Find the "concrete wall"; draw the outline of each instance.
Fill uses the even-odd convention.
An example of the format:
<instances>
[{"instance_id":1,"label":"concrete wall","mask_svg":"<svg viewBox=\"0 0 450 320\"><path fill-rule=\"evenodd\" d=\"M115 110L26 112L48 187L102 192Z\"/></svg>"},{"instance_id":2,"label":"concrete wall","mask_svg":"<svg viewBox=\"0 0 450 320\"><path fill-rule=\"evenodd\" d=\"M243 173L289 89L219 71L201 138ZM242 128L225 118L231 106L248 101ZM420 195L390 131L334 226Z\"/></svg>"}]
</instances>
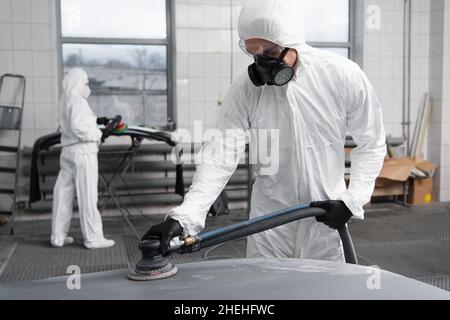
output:
<instances>
[{"instance_id":1,"label":"concrete wall","mask_svg":"<svg viewBox=\"0 0 450 320\"><path fill-rule=\"evenodd\" d=\"M423 93L430 92L433 101L432 116L425 149L424 157L436 163L438 167L435 178L435 189L436 197L441 201L450 201L450 113L449 109L450 97L447 89L450 85L450 46L450 2L443 0L412 0L411 59L411 134L413 133L418 111L423 100ZM403 0L365 0L357 1L355 18L356 22L355 35L355 59L362 67L371 81L382 104L385 124L387 133L397 137L402 136L402 82L403 68L402 64L403 48L403 23L404 17ZM370 29L366 21L371 17L373 5L379 7L381 22L379 29Z\"/></svg>"},{"instance_id":2,"label":"concrete wall","mask_svg":"<svg viewBox=\"0 0 450 320\"><path fill-rule=\"evenodd\" d=\"M58 85L57 84L57 59L55 13L55 0L0 0L0 74L9 73L23 74L27 79L26 101L24 113L22 146L32 146L36 138L43 135L56 130L56 106ZM2 135L1 139L6 137Z\"/></svg>"},{"instance_id":3,"label":"concrete wall","mask_svg":"<svg viewBox=\"0 0 450 320\"><path fill-rule=\"evenodd\" d=\"M442 111L442 159L441 166L440 197L441 201L450 201L450 94L449 90L450 86L450 4L448 1L444 1L445 5L443 9L444 18L443 33L443 80Z\"/></svg>"},{"instance_id":4,"label":"concrete wall","mask_svg":"<svg viewBox=\"0 0 450 320\"><path fill-rule=\"evenodd\" d=\"M386 132L396 137L402 136L402 124L403 60L403 23L404 19L403 0L365 0L363 5L362 1L358 1L357 16L361 16L361 10L365 17L364 22L364 32L356 38L356 42L360 44L357 48L357 59L371 81L377 93L383 108ZM429 40L429 0L414 0L412 8L412 66L411 73L412 77L411 86L411 135L414 128L417 113L423 98L423 94L429 91L428 82ZM378 7L380 11L380 24L378 28L367 22L373 15L373 7ZM357 23L362 24L361 19Z\"/></svg>"},{"instance_id":5,"label":"concrete wall","mask_svg":"<svg viewBox=\"0 0 450 320\"><path fill-rule=\"evenodd\" d=\"M244 71L251 62L249 57L242 52L238 45L237 30L237 19L244 0L176 0L176 6L177 84L177 108L178 118L177 123L179 128L188 129L192 134L194 121L202 121L205 129L214 126L221 104L228 88L237 76Z\"/></svg>"},{"instance_id":6,"label":"concrete wall","mask_svg":"<svg viewBox=\"0 0 450 320\"><path fill-rule=\"evenodd\" d=\"M23 122L22 146L32 146L36 138L56 130L57 75L57 59L55 13L55 0L0 0L0 75L6 73L20 74L26 76L26 91ZM2 90L0 97L0 103L8 105L19 102L14 97L12 88L6 84L5 88L10 90ZM0 144L7 145L15 144L17 137L15 132L9 132L1 131L0 136ZM0 164L13 167L15 163L15 156L3 153L0 156ZM9 210L10 200L7 195L0 195L0 210ZM14 177L9 174L0 174L0 182L10 182ZM22 180L20 185L26 182Z\"/></svg>"},{"instance_id":7,"label":"concrete wall","mask_svg":"<svg viewBox=\"0 0 450 320\"><path fill-rule=\"evenodd\" d=\"M450 81L450 2L442 0L433 0L431 3L430 26L430 74L429 83L431 92L433 99L433 106L429 138L430 152L430 157L432 161L439 165L435 180L435 191L441 201L450 201L450 95L448 91Z\"/></svg>"}]
</instances>

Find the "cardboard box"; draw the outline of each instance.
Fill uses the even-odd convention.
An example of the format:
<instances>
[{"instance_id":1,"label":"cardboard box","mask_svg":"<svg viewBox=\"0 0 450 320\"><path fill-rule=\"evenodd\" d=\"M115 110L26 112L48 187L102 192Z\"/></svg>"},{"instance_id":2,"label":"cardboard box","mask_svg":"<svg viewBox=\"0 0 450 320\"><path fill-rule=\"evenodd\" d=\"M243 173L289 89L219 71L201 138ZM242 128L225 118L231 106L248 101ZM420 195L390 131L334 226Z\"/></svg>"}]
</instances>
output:
<instances>
[{"instance_id":1,"label":"cardboard box","mask_svg":"<svg viewBox=\"0 0 450 320\"><path fill-rule=\"evenodd\" d=\"M379 177L395 181L406 181L410 178L420 178L424 179L433 177L435 170L437 166L430 162L424 160L420 158L415 158L403 157L405 158L389 159L385 160L384 164Z\"/></svg>"},{"instance_id":2,"label":"cardboard box","mask_svg":"<svg viewBox=\"0 0 450 320\"><path fill-rule=\"evenodd\" d=\"M382 178L376 179L376 183L374 192L372 196L375 197L399 196L403 196L405 194L406 190L405 191L406 186L405 182L397 181L390 180Z\"/></svg>"},{"instance_id":3,"label":"cardboard box","mask_svg":"<svg viewBox=\"0 0 450 320\"><path fill-rule=\"evenodd\" d=\"M433 178L435 170L437 166L430 162L419 158L413 158L403 157L405 158L390 159L386 160L384 164L377 182L383 179L394 182L399 182L405 185L409 180L410 188L408 198L410 203L415 205L428 204L433 201ZM397 185L396 191L400 191L400 185ZM394 189L393 185L389 185L389 188ZM389 193L389 189L385 192L385 193Z\"/></svg>"},{"instance_id":4,"label":"cardboard box","mask_svg":"<svg viewBox=\"0 0 450 320\"><path fill-rule=\"evenodd\" d=\"M408 196L408 202L414 205L426 205L435 202L434 196L433 185L433 178L420 179L416 178L417 179L411 179L410 188L410 192Z\"/></svg>"}]
</instances>

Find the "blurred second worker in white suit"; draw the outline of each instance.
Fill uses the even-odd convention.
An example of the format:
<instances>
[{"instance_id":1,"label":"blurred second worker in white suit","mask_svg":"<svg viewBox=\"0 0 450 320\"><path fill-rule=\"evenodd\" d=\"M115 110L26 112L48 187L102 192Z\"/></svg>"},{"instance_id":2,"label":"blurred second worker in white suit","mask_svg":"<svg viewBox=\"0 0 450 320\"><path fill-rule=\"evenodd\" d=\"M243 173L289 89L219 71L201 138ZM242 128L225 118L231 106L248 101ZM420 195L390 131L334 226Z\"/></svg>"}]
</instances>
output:
<instances>
[{"instance_id":1,"label":"blurred second worker in white suit","mask_svg":"<svg viewBox=\"0 0 450 320\"><path fill-rule=\"evenodd\" d=\"M68 72L63 81L63 94L58 109L58 121L60 126L62 151L60 157L60 171L53 192L52 225L51 244L55 247L61 247L74 241L72 237L68 236L73 210L73 203L75 195L77 196L81 229L84 239L84 246L89 249L96 249L114 246L115 242L104 237L101 217L97 207L98 195L98 161L97 156L103 132L97 127L97 118L90 108L86 99L90 94L88 83L88 77L85 71L79 68L74 68Z\"/></svg>"}]
</instances>

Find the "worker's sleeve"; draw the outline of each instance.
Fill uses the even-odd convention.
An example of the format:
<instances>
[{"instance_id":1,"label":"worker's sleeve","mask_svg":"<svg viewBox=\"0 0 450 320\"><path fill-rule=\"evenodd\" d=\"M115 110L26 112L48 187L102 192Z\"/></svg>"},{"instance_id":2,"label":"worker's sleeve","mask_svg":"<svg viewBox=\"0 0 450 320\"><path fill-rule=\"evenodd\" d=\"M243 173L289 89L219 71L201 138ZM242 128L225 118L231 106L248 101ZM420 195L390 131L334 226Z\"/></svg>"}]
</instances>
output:
<instances>
[{"instance_id":1,"label":"worker's sleeve","mask_svg":"<svg viewBox=\"0 0 450 320\"><path fill-rule=\"evenodd\" d=\"M80 142L98 142L101 138L102 134L100 129L96 125L96 118L90 108L85 99L80 98L73 102L71 109L70 116L70 124L72 133L77 137Z\"/></svg>"},{"instance_id":2,"label":"worker's sleeve","mask_svg":"<svg viewBox=\"0 0 450 320\"><path fill-rule=\"evenodd\" d=\"M363 71L358 67L348 84L349 84L347 100L347 133L352 136L357 146L351 153L351 161L350 182L348 190L343 194L341 198L357 219L364 219L364 214L363 205L369 203L375 187L375 181L379 174L383 165L386 154L386 140L381 107L373 88Z\"/></svg>"},{"instance_id":3,"label":"worker's sleeve","mask_svg":"<svg viewBox=\"0 0 450 320\"><path fill-rule=\"evenodd\" d=\"M196 172L193 178L193 182L181 205L171 210L167 216L179 221L183 228L183 236L194 236L204 229L206 217L211 206L218 197L235 171L242 156L245 152L246 136L246 131L248 127L248 118L246 108L243 104L239 93L239 89L232 85L226 97L217 121L216 130L208 132L215 138L211 139L205 138L204 144L196 159Z\"/></svg>"}]
</instances>

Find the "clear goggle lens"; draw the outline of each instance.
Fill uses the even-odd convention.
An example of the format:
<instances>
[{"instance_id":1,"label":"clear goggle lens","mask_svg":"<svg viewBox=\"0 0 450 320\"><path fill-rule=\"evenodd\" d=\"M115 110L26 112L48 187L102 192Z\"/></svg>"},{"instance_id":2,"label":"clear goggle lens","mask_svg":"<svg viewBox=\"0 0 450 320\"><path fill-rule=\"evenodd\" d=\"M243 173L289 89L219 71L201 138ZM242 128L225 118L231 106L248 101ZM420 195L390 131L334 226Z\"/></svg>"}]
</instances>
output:
<instances>
[{"instance_id":1,"label":"clear goggle lens","mask_svg":"<svg viewBox=\"0 0 450 320\"><path fill-rule=\"evenodd\" d=\"M271 58L279 58L285 49L284 47L275 44L268 46L267 44L261 45L247 45L244 41L240 40L239 45L242 51L251 57L253 57L256 55L263 56Z\"/></svg>"}]
</instances>

